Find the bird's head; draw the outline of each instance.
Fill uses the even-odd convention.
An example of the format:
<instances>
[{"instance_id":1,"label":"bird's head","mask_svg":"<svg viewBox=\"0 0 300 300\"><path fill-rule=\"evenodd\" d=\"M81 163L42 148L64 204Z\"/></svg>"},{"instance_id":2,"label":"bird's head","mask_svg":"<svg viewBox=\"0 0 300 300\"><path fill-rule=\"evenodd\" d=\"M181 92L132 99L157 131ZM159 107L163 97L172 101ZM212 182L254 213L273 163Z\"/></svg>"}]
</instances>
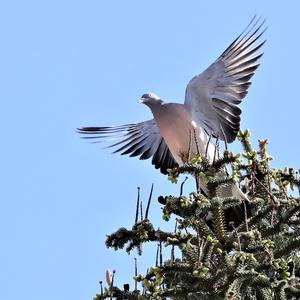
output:
<instances>
[{"instance_id":1,"label":"bird's head","mask_svg":"<svg viewBox=\"0 0 300 300\"><path fill-rule=\"evenodd\" d=\"M158 104L162 104L163 102L160 98L160 97L153 93L147 93L143 94L141 98L140 98L138 102L146 105L151 108L152 107Z\"/></svg>"}]
</instances>

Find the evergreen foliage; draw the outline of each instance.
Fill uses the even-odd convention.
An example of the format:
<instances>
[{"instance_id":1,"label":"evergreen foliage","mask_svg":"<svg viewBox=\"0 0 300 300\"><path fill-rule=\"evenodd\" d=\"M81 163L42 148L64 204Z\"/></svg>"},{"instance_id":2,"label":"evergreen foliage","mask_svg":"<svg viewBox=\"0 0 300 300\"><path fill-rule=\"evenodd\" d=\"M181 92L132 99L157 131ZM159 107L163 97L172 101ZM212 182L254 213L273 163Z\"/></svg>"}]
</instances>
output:
<instances>
[{"instance_id":1,"label":"evergreen foliage","mask_svg":"<svg viewBox=\"0 0 300 300\"><path fill-rule=\"evenodd\" d=\"M166 232L155 228L148 218L149 205L144 219L138 222L138 216L131 230L122 228L107 237L106 246L116 250L126 248L127 253L136 248L140 254L144 242L155 242L158 246L156 262L145 274L134 275L135 287L131 291L127 283L121 289L114 285L114 273L107 276L108 286L103 289L101 282L101 291L93 300L112 299L216 299L240 300L271 299L300 299L300 197L298 196L300 183L295 169L281 169L271 168L269 163L272 158L267 153L267 140L259 141L259 149L255 152L249 141L250 131L239 131L238 137L245 151L240 155L234 155L226 150L223 156L210 163L202 156L193 159L189 165L169 170L169 180L176 183L180 174L190 174L196 178L196 191L186 196L183 192L183 181L179 196L161 196L157 199L163 206L163 219L167 221L171 220L171 216L175 216L176 224L174 232ZM218 195L218 187L236 182L247 195L249 201L237 199L233 197L223 198ZM209 195L203 195L199 189L199 180L205 180L209 189ZM219 171L230 165L231 175L224 179L218 175ZM161 252L162 246L170 247L171 256L164 261ZM175 246L182 252L179 258L175 256ZM141 283L142 290L137 290L137 283Z\"/></svg>"}]
</instances>

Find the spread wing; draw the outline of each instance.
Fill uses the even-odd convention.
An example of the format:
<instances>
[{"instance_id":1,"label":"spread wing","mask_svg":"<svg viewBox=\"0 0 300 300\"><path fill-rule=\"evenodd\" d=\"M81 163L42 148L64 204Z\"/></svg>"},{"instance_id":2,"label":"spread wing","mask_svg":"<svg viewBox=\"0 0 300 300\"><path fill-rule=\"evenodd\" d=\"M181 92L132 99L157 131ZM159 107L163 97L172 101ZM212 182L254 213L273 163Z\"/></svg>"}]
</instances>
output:
<instances>
[{"instance_id":1,"label":"spread wing","mask_svg":"<svg viewBox=\"0 0 300 300\"><path fill-rule=\"evenodd\" d=\"M112 142L108 147L113 147L117 149L113 153L121 152L121 156L127 154L131 157L139 156L140 159L148 159L152 156L152 163L157 169L159 168L163 174L166 174L168 168L173 168L177 165L168 147L164 141L154 120L154 119L134 124L130 124L118 126L100 127L83 127L78 129L79 133L84 134L83 138L90 139L100 139L100 141Z\"/></svg>"},{"instance_id":2,"label":"spread wing","mask_svg":"<svg viewBox=\"0 0 300 300\"><path fill-rule=\"evenodd\" d=\"M193 119L203 126L208 134L226 141L230 143L235 139L240 127L240 120L241 110L238 105L245 96L251 83L250 80L259 65L258 60L263 55L259 51L265 42L261 37L265 31L264 23L254 17L243 33L239 35L221 55L218 59L203 72L192 79L186 87L185 104L191 112Z\"/></svg>"}]
</instances>

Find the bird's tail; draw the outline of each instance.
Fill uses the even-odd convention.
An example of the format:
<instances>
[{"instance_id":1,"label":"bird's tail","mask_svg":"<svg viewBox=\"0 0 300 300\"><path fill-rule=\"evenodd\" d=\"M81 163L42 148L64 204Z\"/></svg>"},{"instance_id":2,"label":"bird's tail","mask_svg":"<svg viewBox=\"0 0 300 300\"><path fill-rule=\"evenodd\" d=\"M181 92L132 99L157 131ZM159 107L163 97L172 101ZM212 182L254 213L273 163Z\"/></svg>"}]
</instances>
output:
<instances>
[{"instance_id":1,"label":"bird's tail","mask_svg":"<svg viewBox=\"0 0 300 300\"><path fill-rule=\"evenodd\" d=\"M245 195L237 185L233 183L229 184L220 186L217 189L217 196L218 196L222 198L229 197L236 197L242 200L248 200L247 196ZM199 186L200 184L200 188L208 197L209 195L209 190L207 186L207 180L204 175L202 177L200 174ZM227 178L228 176L226 172L224 171L219 171L216 175L217 179L221 180Z\"/></svg>"},{"instance_id":2,"label":"bird's tail","mask_svg":"<svg viewBox=\"0 0 300 300\"><path fill-rule=\"evenodd\" d=\"M219 186L216 191L218 197L224 198L229 197L235 197L241 200L243 202L239 205L234 207L230 207L224 210L224 214L225 220L227 226L233 222L232 224L238 225L245 221L245 217L251 215L250 203L246 194L244 194L237 184L231 183L225 185ZM200 189L202 190L205 195L209 196L209 190L207 186L207 179L204 175L200 176L199 185ZM225 171L221 171L217 173L217 178L221 180L229 177Z\"/></svg>"},{"instance_id":3,"label":"bird's tail","mask_svg":"<svg viewBox=\"0 0 300 300\"><path fill-rule=\"evenodd\" d=\"M220 197L236 197L242 200L247 200L248 202L248 198L247 197L236 184L228 184L230 185L223 186L219 188L219 191Z\"/></svg>"}]
</instances>

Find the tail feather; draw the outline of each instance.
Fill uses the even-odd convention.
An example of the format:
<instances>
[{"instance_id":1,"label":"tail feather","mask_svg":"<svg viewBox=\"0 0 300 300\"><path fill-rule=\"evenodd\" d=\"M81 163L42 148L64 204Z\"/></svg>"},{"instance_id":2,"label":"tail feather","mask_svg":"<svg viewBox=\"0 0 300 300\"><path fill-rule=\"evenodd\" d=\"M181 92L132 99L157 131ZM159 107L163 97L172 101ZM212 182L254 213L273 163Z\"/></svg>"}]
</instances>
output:
<instances>
[{"instance_id":1,"label":"tail feather","mask_svg":"<svg viewBox=\"0 0 300 300\"><path fill-rule=\"evenodd\" d=\"M233 184L228 184L217 188L217 195L222 198L233 197L239 198L243 202L239 206L227 208L224 212L225 219L227 227L230 227L230 223L233 222L234 226L238 226L240 224L245 221L246 214L249 217L251 213L250 209L249 200L247 196L242 192L238 185L231 183ZM201 175L199 184L200 188L205 195L209 196L209 190L207 186L207 179ZM219 179L223 179L227 177L226 171L220 171L217 176Z\"/></svg>"}]
</instances>

